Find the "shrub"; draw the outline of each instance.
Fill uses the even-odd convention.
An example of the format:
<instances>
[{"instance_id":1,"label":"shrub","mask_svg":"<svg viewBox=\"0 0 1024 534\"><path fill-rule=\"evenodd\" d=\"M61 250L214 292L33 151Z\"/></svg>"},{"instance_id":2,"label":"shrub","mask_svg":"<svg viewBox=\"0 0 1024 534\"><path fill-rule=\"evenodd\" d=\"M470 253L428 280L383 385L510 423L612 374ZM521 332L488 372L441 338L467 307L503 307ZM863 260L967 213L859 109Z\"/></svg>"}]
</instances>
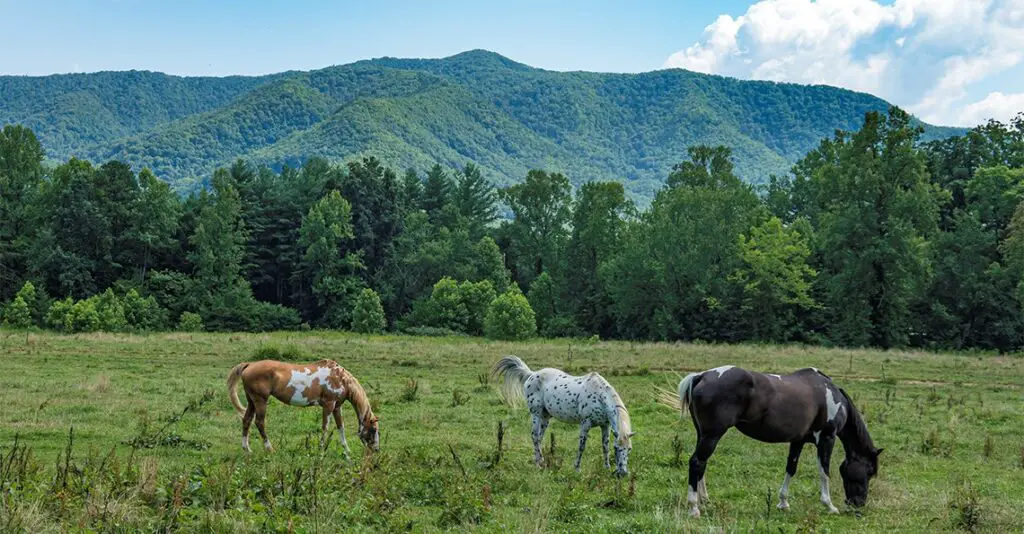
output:
<instances>
[{"instance_id":1,"label":"shrub","mask_svg":"<svg viewBox=\"0 0 1024 534\"><path fill-rule=\"evenodd\" d=\"M298 313L295 309L276 304L259 301L254 301L251 308L252 316L251 322L254 330L261 331L271 331L294 330L298 329L302 321Z\"/></svg>"},{"instance_id":2,"label":"shrub","mask_svg":"<svg viewBox=\"0 0 1024 534\"><path fill-rule=\"evenodd\" d=\"M126 330L128 325L125 316L125 311L120 298L114 294L113 290L109 288L101 294L90 297L87 302L91 301L98 318L98 325L95 330L110 332Z\"/></svg>"},{"instance_id":3,"label":"shrub","mask_svg":"<svg viewBox=\"0 0 1024 534\"><path fill-rule=\"evenodd\" d=\"M69 330L69 315L74 305L74 301L70 296L62 300L57 300L52 303L47 312L46 317L46 323L49 327L59 331Z\"/></svg>"},{"instance_id":4,"label":"shrub","mask_svg":"<svg viewBox=\"0 0 1024 534\"><path fill-rule=\"evenodd\" d=\"M466 310L466 332L472 335L482 335L484 319L486 315L488 307L497 295L491 281L483 280L475 283L466 281L459 284L458 289L458 295Z\"/></svg>"},{"instance_id":5,"label":"shrub","mask_svg":"<svg viewBox=\"0 0 1024 534\"><path fill-rule=\"evenodd\" d=\"M24 317L18 317L21 324L20 328L26 328L34 326L45 326L45 320L47 311L50 304L49 298L44 291L35 287L30 281L26 281L16 295L10 305L13 306L16 300L20 297L25 304L30 324L24 324ZM16 326L13 321L6 321L12 326ZM17 313L22 314L20 308ZM22 305L18 304L19 309Z\"/></svg>"},{"instance_id":6,"label":"shrub","mask_svg":"<svg viewBox=\"0 0 1024 534\"><path fill-rule=\"evenodd\" d=\"M178 321L177 330L185 332L198 332L204 330L202 319L197 313L187 311L182 313Z\"/></svg>"},{"instance_id":7,"label":"shrub","mask_svg":"<svg viewBox=\"0 0 1024 534\"><path fill-rule=\"evenodd\" d=\"M101 316L97 309L95 300L91 298L84 300L73 303L65 318L64 330L71 332L92 332L100 330L102 323Z\"/></svg>"},{"instance_id":8,"label":"shrub","mask_svg":"<svg viewBox=\"0 0 1024 534\"><path fill-rule=\"evenodd\" d=\"M17 295L14 299L6 308L3 315L3 324L16 328L29 328L35 325L28 305L21 295Z\"/></svg>"},{"instance_id":9,"label":"shrub","mask_svg":"<svg viewBox=\"0 0 1024 534\"><path fill-rule=\"evenodd\" d=\"M362 290L358 296L355 303L352 314L352 329L357 332L364 333L381 333L387 326L386 319L379 295L372 289L367 288Z\"/></svg>"},{"instance_id":10,"label":"shrub","mask_svg":"<svg viewBox=\"0 0 1024 534\"><path fill-rule=\"evenodd\" d=\"M129 328L137 330L159 330L165 327L167 323L167 311L161 307L153 296L142 298L134 287L128 291L122 301L125 319Z\"/></svg>"},{"instance_id":11,"label":"shrub","mask_svg":"<svg viewBox=\"0 0 1024 534\"><path fill-rule=\"evenodd\" d=\"M528 301L517 288L513 288L498 297L490 304L485 320L485 330L487 337L506 340L515 340L526 339L536 334L536 322L535 315Z\"/></svg>"},{"instance_id":12,"label":"shrub","mask_svg":"<svg viewBox=\"0 0 1024 534\"><path fill-rule=\"evenodd\" d=\"M412 326L425 326L478 335L483 334L483 322L488 306L495 296L494 285L489 279L476 282L465 281L460 283L449 277L445 277L436 283L429 298L417 300L413 305L413 310L405 319L406 324Z\"/></svg>"}]
</instances>

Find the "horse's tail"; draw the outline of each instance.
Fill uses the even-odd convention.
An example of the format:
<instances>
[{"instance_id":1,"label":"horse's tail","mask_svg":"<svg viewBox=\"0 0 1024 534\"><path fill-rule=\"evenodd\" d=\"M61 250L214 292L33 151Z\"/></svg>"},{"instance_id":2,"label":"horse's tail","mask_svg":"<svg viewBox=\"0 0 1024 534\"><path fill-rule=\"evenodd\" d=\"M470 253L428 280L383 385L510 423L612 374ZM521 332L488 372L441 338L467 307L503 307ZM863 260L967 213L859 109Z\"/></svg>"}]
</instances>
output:
<instances>
[{"instance_id":1,"label":"horse's tail","mask_svg":"<svg viewBox=\"0 0 1024 534\"><path fill-rule=\"evenodd\" d=\"M501 388L505 401L510 404L516 404L525 398L524 385L527 380L534 374L528 366L519 358L515 356L505 356L496 363L492 371L492 374L502 380Z\"/></svg>"},{"instance_id":2,"label":"horse's tail","mask_svg":"<svg viewBox=\"0 0 1024 534\"><path fill-rule=\"evenodd\" d=\"M684 415L691 403L692 397L692 390L701 377L703 373L691 373L682 379L679 385L678 392L680 403L680 412Z\"/></svg>"},{"instance_id":3,"label":"horse's tail","mask_svg":"<svg viewBox=\"0 0 1024 534\"><path fill-rule=\"evenodd\" d=\"M690 373L680 381L678 388L678 392L673 392L667 389L656 387L656 396L657 402L672 409L677 410L684 416L691 402L693 388L699 380L703 373Z\"/></svg>"},{"instance_id":4,"label":"horse's tail","mask_svg":"<svg viewBox=\"0 0 1024 534\"><path fill-rule=\"evenodd\" d=\"M242 373L248 366L250 362L244 362L237 365L231 370L227 379L227 386L231 403L240 416L245 413L245 409L240 402L237 391L237 383L240 378Z\"/></svg>"}]
</instances>

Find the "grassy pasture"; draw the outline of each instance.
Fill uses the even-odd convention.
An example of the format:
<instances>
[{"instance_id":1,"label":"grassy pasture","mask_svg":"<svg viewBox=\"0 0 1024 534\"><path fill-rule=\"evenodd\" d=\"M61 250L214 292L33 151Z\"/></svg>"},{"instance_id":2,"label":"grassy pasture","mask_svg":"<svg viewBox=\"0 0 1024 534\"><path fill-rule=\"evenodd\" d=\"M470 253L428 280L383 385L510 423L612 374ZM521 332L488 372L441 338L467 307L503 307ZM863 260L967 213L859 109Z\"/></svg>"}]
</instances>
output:
<instances>
[{"instance_id":1,"label":"grassy pasture","mask_svg":"<svg viewBox=\"0 0 1024 534\"><path fill-rule=\"evenodd\" d=\"M461 338L367 337L330 333L251 335L247 334L61 335L0 331L0 529L11 532L176 530L231 532L262 531L433 531L446 529L516 532L701 532L718 531L797 532L1024 531L1024 357L840 350L818 348L550 341L503 343ZM838 468L844 454L838 444L833 460L833 499L844 513L829 516L817 499L817 470L812 447L805 448L786 514L775 509L788 446L758 443L731 430L709 462L707 481L712 502L698 521L686 518L686 465L695 437L690 422L654 402L653 386L674 387L681 373L725 364L781 373L808 366L820 367L849 392L864 415L877 446L886 448L865 509L859 515L843 508ZM223 381L231 367L267 345L295 346L310 359L333 358L352 371L366 387L381 419L381 453L364 457L350 406L344 408L354 459L344 461L335 436L326 454L316 451L320 411L270 404L266 425L277 452L245 455L240 450L240 423L229 404ZM636 432L629 479L618 481L600 463L599 429L592 430L581 474L572 470L578 427L552 422L556 450L549 469L533 468L528 413L499 403L495 384L484 378L494 360L505 354L518 354L534 369L552 365L575 372L599 371L618 389L630 410ZM496 463L498 422L505 430L502 458Z\"/></svg>"}]
</instances>

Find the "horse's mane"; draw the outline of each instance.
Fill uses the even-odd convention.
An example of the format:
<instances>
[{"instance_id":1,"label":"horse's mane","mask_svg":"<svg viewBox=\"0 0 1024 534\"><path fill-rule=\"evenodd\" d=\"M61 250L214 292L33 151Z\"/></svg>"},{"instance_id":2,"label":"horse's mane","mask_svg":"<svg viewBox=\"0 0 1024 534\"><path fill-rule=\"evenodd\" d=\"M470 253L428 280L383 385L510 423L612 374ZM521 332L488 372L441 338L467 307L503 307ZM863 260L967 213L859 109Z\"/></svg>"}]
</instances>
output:
<instances>
[{"instance_id":1,"label":"horse's mane","mask_svg":"<svg viewBox=\"0 0 1024 534\"><path fill-rule=\"evenodd\" d=\"M840 432L840 438L844 443L844 447L849 442L864 451L874 451L874 446L865 423L861 415L854 405L851 398L842 388L838 388L846 401L846 405L848 409L848 420ZM842 439L845 435L846 439Z\"/></svg>"},{"instance_id":2,"label":"horse's mane","mask_svg":"<svg viewBox=\"0 0 1024 534\"><path fill-rule=\"evenodd\" d=\"M622 446L630 446L630 435L632 434L630 416L621 398L618 394L616 390L609 385L609 390L617 412L617 426L618 440Z\"/></svg>"},{"instance_id":3,"label":"horse's mane","mask_svg":"<svg viewBox=\"0 0 1024 534\"><path fill-rule=\"evenodd\" d=\"M341 368L341 379L345 388L347 396L357 410L361 424L369 417L373 415L369 400L364 389L355 377L347 369Z\"/></svg>"}]
</instances>

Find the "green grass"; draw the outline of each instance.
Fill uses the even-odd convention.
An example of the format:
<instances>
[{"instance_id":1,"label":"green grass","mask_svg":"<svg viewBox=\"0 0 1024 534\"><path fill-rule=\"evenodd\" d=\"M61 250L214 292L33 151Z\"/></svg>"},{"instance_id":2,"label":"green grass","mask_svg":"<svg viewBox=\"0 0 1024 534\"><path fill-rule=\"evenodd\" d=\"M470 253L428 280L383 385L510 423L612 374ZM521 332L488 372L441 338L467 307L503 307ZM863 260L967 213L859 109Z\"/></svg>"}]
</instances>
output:
<instances>
[{"instance_id":1,"label":"green grass","mask_svg":"<svg viewBox=\"0 0 1024 534\"><path fill-rule=\"evenodd\" d=\"M3 384L0 395L0 528L5 531L122 531L176 529L195 531L431 531L435 530L641 532L773 531L1019 531L1024 522L1024 423L1021 382L1024 359L1006 356L834 350L820 348L546 341L503 343L464 338L366 337L332 333L272 334L61 335L0 331ZM759 443L731 430L709 462L707 481L712 503L698 521L686 517L686 463L695 439L691 424L654 401L653 386L675 386L680 373L723 364L780 373L811 365L824 370L849 392L864 414L877 446L886 448L863 513L826 514L817 497L817 470L812 449L806 449L791 489L791 511L781 514L774 506L786 459L787 445ZM311 359L333 358L352 371L365 386L381 420L381 453L363 457L350 407L345 408L354 460L344 462L336 438L324 455L315 451L320 412L271 403L266 426L277 452L245 455L240 450L240 423L229 404L223 381L231 367L269 344L296 348ZM599 431L593 430L581 474L572 470L578 427L552 422L556 450L552 469L533 467L528 413L500 404L495 384L481 378L501 355L516 353L535 369L553 365L573 372L600 371L619 391L630 409L635 430L630 479L619 481L601 465ZM844 454L838 445L833 462L833 501L843 502L837 467ZM503 457L494 465L498 422L505 424ZM15 440L32 450L27 461L11 451ZM64 457L73 426L72 460ZM672 442L683 444L677 464Z\"/></svg>"}]
</instances>

